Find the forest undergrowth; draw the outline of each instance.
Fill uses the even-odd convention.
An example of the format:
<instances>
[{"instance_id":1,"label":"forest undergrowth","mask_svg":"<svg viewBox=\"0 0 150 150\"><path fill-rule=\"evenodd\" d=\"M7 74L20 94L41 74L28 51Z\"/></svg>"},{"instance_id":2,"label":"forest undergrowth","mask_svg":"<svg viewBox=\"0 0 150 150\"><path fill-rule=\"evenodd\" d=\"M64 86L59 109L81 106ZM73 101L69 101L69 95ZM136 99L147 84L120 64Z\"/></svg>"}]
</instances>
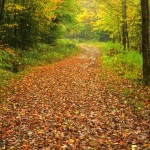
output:
<instances>
[{"instance_id":1,"label":"forest undergrowth","mask_svg":"<svg viewBox=\"0 0 150 150\"><path fill-rule=\"evenodd\" d=\"M102 59L103 65L102 67L109 69L114 72L120 76L124 77L124 78L128 79L137 83L141 83L142 81L142 65L143 61L142 60L142 55L138 52L140 51L132 50L134 49L126 50L124 51L122 46L120 45L122 44L111 42L98 42L94 41L96 42L88 42L89 44L97 47L102 50Z\"/></svg>"},{"instance_id":2,"label":"forest undergrowth","mask_svg":"<svg viewBox=\"0 0 150 150\"><path fill-rule=\"evenodd\" d=\"M51 45L43 43L36 44L35 46L22 52L22 50L10 48L6 46L0 48L0 94L2 98L2 95L7 95L5 91L7 90L5 90L9 84L9 81L13 78L17 78L18 80L22 79L22 75L23 76L33 67L38 66L42 66L46 64L48 64L50 65L58 61L65 59L70 56L73 55L77 54L79 52L79 48L75 45L75 43L68 39L59 39L53 44L55 45Z\"/></svg>"}]
</instances>

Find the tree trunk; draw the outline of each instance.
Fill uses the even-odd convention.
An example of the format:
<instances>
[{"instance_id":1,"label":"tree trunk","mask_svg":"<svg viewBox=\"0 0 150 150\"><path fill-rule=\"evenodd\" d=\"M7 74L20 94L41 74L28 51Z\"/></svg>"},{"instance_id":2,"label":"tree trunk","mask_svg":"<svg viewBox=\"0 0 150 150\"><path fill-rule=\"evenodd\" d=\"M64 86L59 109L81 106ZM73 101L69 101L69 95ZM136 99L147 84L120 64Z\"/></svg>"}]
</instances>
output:
<instances>
[{"instance_id":1,"label":"tree trunk","mask_svg":"<svg viewBox=\"0 0 150 150\"><path fill-rule=\"evenodd\" d=\"M17 34L17 28L18 27L14 26L14 31L13 35L14 33L13 38L14 36L13 41L14 43L13 44L16 49L18 47ZM17 24L17 21L16 10L14 12L14 23ZM14 4L17 4L17 0L14 0Z\"/></svg>"},{"instance_id":2,"label":"tree trunk","mask_svg":"<svg viewBox=\"0 0 150 150\"><path fill-rule=\"evenodd\" d=\"M150 85L150 54L149 39L149 5L148 0L141 0L141 4L142 16L142 46L143 62L143 80L145 85Z\"/></svg>"},{"instance_id":3,"label":"tree trunk","mask_svg":"<svg viewBox=\"0 0 150 150\"><path fill-rule=\"evenodd\" d=\"M129 47L129 43L128 32L127 27L128 29L127 20L127 4L126 0L122 0L122 43L125 51L127 47L128 49Z\"/></svg>"},{"instance_id":4,"label":"tree trunk","mask_svg":"<svg viewBox=\"0 0 150 150\"><path fill-rule=\"evenodd\" d=\"M5 0L0 0L0 24L2 22L4 11Z\"/></svg>"}]
</instances>

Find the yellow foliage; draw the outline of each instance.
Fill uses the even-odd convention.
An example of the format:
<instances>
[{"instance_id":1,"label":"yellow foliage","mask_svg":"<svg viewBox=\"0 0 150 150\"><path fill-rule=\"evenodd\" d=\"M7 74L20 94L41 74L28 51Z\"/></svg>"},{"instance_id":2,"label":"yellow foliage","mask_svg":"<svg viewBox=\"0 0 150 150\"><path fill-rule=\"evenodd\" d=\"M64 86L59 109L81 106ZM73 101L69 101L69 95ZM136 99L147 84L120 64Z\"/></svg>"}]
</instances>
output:
<instances>
[{"instance_id":1,"label":"yellow foliage","mask_svg":"<svg viewBox=\"0 0 150 150\"><path fill-rule=\"evenodd\" d=\"M43 1L39 0L35 0L35 4L41 7L37 7L35 14L35 19L38 20L41 18L44 22L43 23L43 24L47 23L45 24L50 24L51 20L55 18L54 10L55 12L55 10L60 8L60 3L61 5L63 1L61 0L41 0ZM42 19L45 18L45 21Z\"/></svg>"},{"instance_id":2,"label":"yellow foliage","mask_svg":"<svg viewBox=\"0 0 150 150\"><path fill-rule=\"evenodd\" d=\"M13 28L18 26L18 24L17 23L14 23L10 24L3 24L3 27L10 28L8 29L13 29Z\"/></svg>"},{"instance_id":3,"label":"yellow foliage","mask_svg":"<svg viewBox=\"0 0 150 150\"><path fill-rule=\"evenodd\" d=\"M10 13L14 13L23 11L25 8L25 7L18 4L11 3L7 3L5 7L5 10Z\"/></svg>"},{"instance_id":4,"label":"yellow foliage","mask_svg":"<svg viewBox=\"0 0 150 150\"><path fill-rule=\"evenodd\" d=\"M103 30L108 32L112 38L118 39L121 37L122 31L122 0L108 0L106 1L102 1L98 3L97 19L93 25L93 30ZM135 37L137 38L132 41L139 40L138 35L137 35L140 28L141 21L140 8L140 2L139 0L136 0L132 1L127 1L127 22L128 26L129 38L133 39L133 37Z\"/></svg>"}]
</instances>

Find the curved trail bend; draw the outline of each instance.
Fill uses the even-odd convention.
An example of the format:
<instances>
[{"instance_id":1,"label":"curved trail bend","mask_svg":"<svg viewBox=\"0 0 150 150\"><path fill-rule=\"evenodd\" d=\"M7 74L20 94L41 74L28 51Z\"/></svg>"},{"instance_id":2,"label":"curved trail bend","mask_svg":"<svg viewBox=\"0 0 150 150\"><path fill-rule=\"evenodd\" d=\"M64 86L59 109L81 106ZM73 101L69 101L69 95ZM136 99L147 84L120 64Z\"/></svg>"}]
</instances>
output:
<instances>
[{"instance_id":1,"label":"curved trail bend","mask_svg":"<svg viewBox=\"0 0 150 150\"><path fill-rule=\"evenodd\" d=\"M80 55L72 57L57 63L51 66L43 66L34 68L25 76L21 82L15 82L15 92L8 97L6 103L1 104L0 132L1 136L0 143L0 149L34 150L103 150L127 150L135 147L139 149L146 150L148 146L148 133L146 132L148 128L147 123L133 114L130 107L120 101L116 93L115 95L109 91L109 87L107 87L107 80L100 78L100 67L98 63L98 57L100 53L98 49L89 46L81 45L83 51Z\"/></svg>"}]
</instances>

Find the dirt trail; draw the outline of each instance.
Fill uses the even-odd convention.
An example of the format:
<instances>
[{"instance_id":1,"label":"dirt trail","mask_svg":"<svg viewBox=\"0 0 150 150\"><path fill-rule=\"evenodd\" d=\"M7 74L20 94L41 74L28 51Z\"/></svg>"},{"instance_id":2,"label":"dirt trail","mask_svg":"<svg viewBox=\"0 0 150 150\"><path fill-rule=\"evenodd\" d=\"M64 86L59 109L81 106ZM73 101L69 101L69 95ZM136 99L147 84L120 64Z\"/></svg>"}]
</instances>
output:
<instances>
[{"instance_id":1,"label":"dirt trail","mask_svg":"<svg viewBox=\"0 0 150 150\"><path fill-rule=\"evenodd\" d=\"M81 45L80 46L83 50L83 51L79 56L80 59L84 59L88 60L88 62L83 64L82 64L84 68L86 68L92 65L96 65L96 61L98 57L100 54L100 50L96 48L91 46Z\"/></svg>"},{"instance_id":2,"label":"dirt trail","mask_svg":"<svg viewBox=\"0 0 150 150\"><path fill-rule=\"evenodd\" d=\"M55 64L51 66L44 66L33 68L29 74L24 77L23 81L15 83L15 86L13 92L1 106L0 129L1 138L0 141L0 149L33 150L110 150L135 150L137 149L146 150L150 149L149 144L148 123L131 112L131 108L124 103L121 103L117 95L110 92L108 87L106 86L108 81L102 79L100 73L99 65L97 59L100 54L99 50L93 47L81 45L83 51L81 54Z\"/></svg>"}]
</instances>

